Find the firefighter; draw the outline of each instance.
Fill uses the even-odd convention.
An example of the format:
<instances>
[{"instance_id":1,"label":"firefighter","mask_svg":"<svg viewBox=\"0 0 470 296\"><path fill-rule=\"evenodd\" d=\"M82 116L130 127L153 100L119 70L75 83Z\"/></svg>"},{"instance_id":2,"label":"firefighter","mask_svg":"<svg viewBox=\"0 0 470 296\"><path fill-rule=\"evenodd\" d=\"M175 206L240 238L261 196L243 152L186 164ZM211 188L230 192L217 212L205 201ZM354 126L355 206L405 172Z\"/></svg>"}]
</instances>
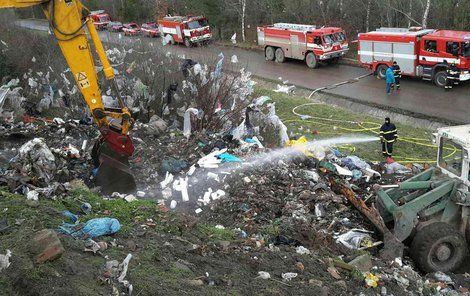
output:
<instances>
[{"instance_id":1,"label":"firefighter","mask_svg":"<svg viewBox=\"0 0 470 296\"><path fill-rule=\"evenodd\" d=\"M453 86L459 84L460 72L458 68L456 66L454 62L447 67L446 72L446 81L445 90L449 90L453 88Z\"/></svg>"},{"instance_id":2,"label":"firefighter","mask_svg":"<svg viewBox=\"0 0 470 296\"><path fill-rule=\"evenodd\" d=\"M392 66L395 82L395 89L397 90L401 89L400 88L401 70L399 65L398 65L396 61L394 61Z\"/></svg>"},{"instance_id":3,"label":"firefighter","mask_svg":"<svg viewBox=\"0 0 470 296\"><path fill-rule=\"evenodd\" d=\"M386 92L389 96L391 93L391 91L393 86L395 82L395 79L393 69L391 65L386 71Z\"/></svg>"},{"instance_id":4,"label":"firefighter","mask_svg":"<svg viewBox=\"0 0 470 296\"><path fill-rule=\"evenodd\" d=\"M382 152L384 157L387 157L387 160L392 160L393 146L394 142L396 141L398 137L397 130L396 126L392 123L391 122L389 117L388 116L385 120L384 124L381 126L380 131L380 137L382 145Z\"/></svg>"}]
</instances>

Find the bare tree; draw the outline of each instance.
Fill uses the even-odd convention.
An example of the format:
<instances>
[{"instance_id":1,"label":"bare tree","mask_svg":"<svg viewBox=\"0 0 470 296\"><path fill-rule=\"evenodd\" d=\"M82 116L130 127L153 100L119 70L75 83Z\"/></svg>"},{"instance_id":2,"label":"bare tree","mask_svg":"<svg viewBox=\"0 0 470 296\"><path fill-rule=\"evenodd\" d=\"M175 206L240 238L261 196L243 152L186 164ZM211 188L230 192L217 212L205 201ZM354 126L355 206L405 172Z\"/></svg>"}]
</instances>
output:
<instances>
[{"instance_id":1,"label":"bare tree","mask_svg":"<svg viewBox=\"0 0 470 296\"><path fill-rule=\"evenodd\" d=\"M371 5L371 1L373 0L369 0L367 1L366 12L366 32L369 32L370 28L370 19Z\"/></svg>"},{"instance_id":2,"label":"bare tree","mask_svg":"<svg viewBox=\"0 0 470 296\"><path fill-rule=\"evenodd\" d=\"M430 10L431 4L431 0L427 0L423 16L422 23L422 27L425 28L427 27L428 18Z\"/></svg>"},{"instance_id":3,"label":"bare tree","mask_svg":"<svg viewBox=\"0 0 470 296\"><path fill-rule=\"evenodd\" d=\"M411 19L410 19L412 16L413 0L408 0L408 16L409 14L410 18L408 18L408 28L411 27Z\"/></svg>"},{"instance_id":4,"label":"bare tree","mask_svg":"<svg viewBox=\"0 0 470 296\"><path fill-rule=\"evenodd\" d=\"M226 6L232 9L237 13L239 21L240 21L241 33L243 43L244 42L246 41L245 30L246 14L246 10L247 0L234 0L236 1L230 0L226 0L225 2Z\"/></svg>"}]
</instances>

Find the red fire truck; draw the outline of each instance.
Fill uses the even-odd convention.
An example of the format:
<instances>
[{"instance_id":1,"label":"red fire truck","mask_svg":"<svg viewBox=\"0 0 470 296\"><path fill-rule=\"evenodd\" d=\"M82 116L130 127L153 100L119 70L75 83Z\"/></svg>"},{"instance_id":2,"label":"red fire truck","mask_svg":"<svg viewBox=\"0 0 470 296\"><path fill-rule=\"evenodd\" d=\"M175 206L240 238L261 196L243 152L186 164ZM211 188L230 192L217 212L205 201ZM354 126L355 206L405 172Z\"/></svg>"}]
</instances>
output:
<instances>
[{"instance_id":1,"label":"red fire truck","mask_svg":"<svg viewBox=\"0 0 470 296\"><path fill-rule=\"evenodd\" d=\"M211 40L212 34L207 19L202 16L168 16L158 20L158 24L160 33L164 38L168 38L171 44L182 43L189 47L195 44L203 43Z\"/></svg>"},{"instance_id":2,"label":"red fire truck","mask_svg":"<svg viewBox=\"0 0 470 296\"><path fill-rule=\"evenodd\" d=\"M98 10L96 11L92 11L90 12L90 16L92 19L94 24L98 31L99 30L105 30L110 22L110 19L109 14L105 13L105 11L103 10Z\"/></svg>"},{"instance_id":3,"label":"red fire truck","mask_svg":"<svg viewBox=\"0 0 470 296\"><path fill-rule=\"evenodd\" d=\"M324 27L318 28L314 26L310 25L283 23L277 23L272 25L257 28L258 44L264 47L266 60L274 60L279 63L284 62L286 58L296 59L305 61L308 67L316 69L321 61L332 62L336 62L348 52L349 47L346 35L343 29L336 27Z\"/></svg>"},{"instance_id":4,"label":"red fire truck","mask_svg":"<svg viewBox=\"0 0 470 296\"><path fill-rule=\"evenodd\" d=\"M363 67L373 70L380 78L384 78L386 70L395 60L400 67L403 75L414 77L420 77L424 80L433 81L438 87L444 87L446 83L446 70L452 62L461 70L460 81L470 80L470 32L458 31L425 29L419 28L381 28L371 32L359 34L358 41L359 45L358 56L359 61Z\"/></svg>"}]
</instances>

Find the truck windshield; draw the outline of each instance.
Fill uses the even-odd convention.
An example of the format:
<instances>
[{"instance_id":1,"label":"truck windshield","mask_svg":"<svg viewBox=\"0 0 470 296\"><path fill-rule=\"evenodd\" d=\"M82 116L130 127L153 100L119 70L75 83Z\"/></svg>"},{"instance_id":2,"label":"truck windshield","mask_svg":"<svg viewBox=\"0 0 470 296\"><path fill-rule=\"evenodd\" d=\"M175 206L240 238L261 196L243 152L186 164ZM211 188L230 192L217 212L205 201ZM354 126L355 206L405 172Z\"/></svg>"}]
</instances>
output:
<instances>
[{"instance_id":1,"label":"truck windshield","mask_svg":"<svg viewBox=\"0 0 470 296\"><path fill-rule=\"evenodd\" d=\"M463 153L462 146L456 143L449 139L445 138L441 138L441 141L439 149L439 166L444 169L460 177L462 174L462 169Z\"/></svg>"},{"instance_id":2,"label":"truck windshield","mask_svg":"<svg viewBox=\"0 0 470 296\"><path fill-rule=\"evenodd\" d=\"M323 36L325 44L332 44L334 42L334 38L333 34L329 35L325 35Z\"/></svg>"},{"instance_id":3,"label":"truck windshield","mask_svg":"<svg viewBox=\"0 0 470 296\"><path fill-rule=\"evenodd\" d=\"M196 29L201 28L205 26L207 26L207 20L205 19L199 19L201 20L192 21L187 23L188 30L189 29Z\"/></svg>"},{"instance_id":4,"label":"truck windshield","mask_svg":"<svg viewBox=\"0 0 470 296\"><path fill-rule=\"evenodd\" d=\"M99 16L100 22L105 22L109 21L109 17L107 16L101 16L100 18Z\"/></svg>"},{"instance_id":5,"label":"truck windshield","mask_svg":"<svg viewBox=\"0 0 470 296\"><path fill-rule=\"evenodd\" d=\"M469 57L470 59L470 42L464 42L466 43L462 43L462 56L467 57Z\"/></svg>"},{"instance_id":6,"label":"truck windshield","mask_svg":"<svg viewBox=\"0 0 470 296\"><path fill-rule=\"evenodd\" d=\"M337 41L340 42L344 42L346 39L346 37L344 33L343 32L339 32L334 34L335 36Z\"/></svg>"}]
</instances>

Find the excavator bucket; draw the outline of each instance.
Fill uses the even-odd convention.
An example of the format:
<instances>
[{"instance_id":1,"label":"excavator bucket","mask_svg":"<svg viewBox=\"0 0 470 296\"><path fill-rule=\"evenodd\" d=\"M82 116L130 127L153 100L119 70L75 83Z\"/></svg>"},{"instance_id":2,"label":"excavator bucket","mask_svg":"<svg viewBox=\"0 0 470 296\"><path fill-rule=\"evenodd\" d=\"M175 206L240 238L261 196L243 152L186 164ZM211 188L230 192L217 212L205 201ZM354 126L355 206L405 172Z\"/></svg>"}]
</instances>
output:
<instances>
[{"instance_id":1,"label":"excavator bucket","mask_svg":"<svg viewBox=\"0 0 470 296\"><path fill-rule=\"evenodd\" d=\"M109 143L106 139L102 137L95 144L93 148L92 155L95 165L98 169L95 179L95 184L101 187L101 192L104 194L110 194L114 192L125 193L131 193L136 191L136 185L134 177L130 169L128 158L127 154L120 154L116 152L116 149L113 149L112 143Z\"/></svg>"}]
</instances>

